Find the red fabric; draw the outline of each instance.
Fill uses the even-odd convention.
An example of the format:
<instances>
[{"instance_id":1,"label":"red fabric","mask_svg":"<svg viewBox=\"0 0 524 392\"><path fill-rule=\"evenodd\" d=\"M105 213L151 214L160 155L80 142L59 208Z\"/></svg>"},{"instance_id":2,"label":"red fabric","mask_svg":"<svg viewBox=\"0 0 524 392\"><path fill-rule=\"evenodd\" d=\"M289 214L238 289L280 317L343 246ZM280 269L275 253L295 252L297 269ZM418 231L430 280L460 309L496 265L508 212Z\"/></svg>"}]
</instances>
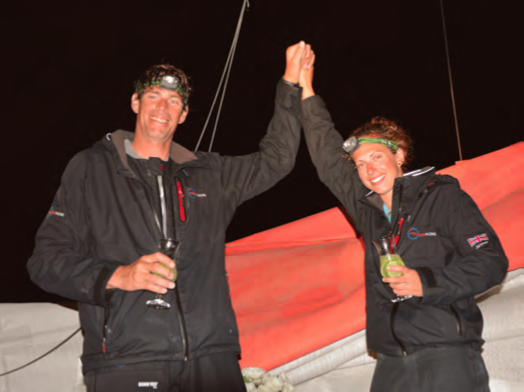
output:
<instances>
[{"instance_id":1,"label":"red fabric","mask_svg":"<svg viewBox=\"0 0 524 392\"><path fill-rule=\"evenodd\" d=\"M268 370L288 362L364 329L365 325L364 255L363 245L341 211L335 208L324 212L227 244L226 261L233 304L238 320L242 350L241 367L261 367ZM468 161L463 161L439 172L457 177L463 189L471 195L499 236L510 261L510 270L524 267L524 256L517 247L524 229L524 142Z\"/></svg>"}]
</instances>

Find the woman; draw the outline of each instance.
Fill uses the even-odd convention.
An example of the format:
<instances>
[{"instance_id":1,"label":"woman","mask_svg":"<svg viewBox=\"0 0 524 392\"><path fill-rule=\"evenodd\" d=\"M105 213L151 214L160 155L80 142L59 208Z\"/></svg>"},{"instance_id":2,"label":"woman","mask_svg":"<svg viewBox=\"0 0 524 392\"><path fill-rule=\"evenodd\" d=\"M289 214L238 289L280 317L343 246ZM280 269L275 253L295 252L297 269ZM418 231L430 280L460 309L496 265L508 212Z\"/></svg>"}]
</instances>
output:
<instances>
[{"instance_id":1,"label":"woman","mask_svg":"<svg viewBox=\"0 0 524 392\"><path fill-rule=\"evenodd\" d=\"M303 89L302 120L309 151L320 178L341 202L353 219L365 242L365 256L367 327L367 347L377 353L377 362L370 391L469 391L489 391L489 380L480 352L483 341L481 337L483 323L481 313L474 300L474 296L502 282L507 270L508 262L498 238L473 201L460 187L457 180L450 176L435 174L434 168L426 168L405 174L404 170L412 159L411 140L404 130L393 121L378 117L357 129L345 143L335 128L322 99L312 89L313 67L302 70L300 82ZM372 242L389 233L397 240L396 251L407 266L389 266L388 270L400 272L403 276L382 278L379 267L379 256ZM395 301L396 296L413 296L403 301Z\"/></svg>"}]
</instances>

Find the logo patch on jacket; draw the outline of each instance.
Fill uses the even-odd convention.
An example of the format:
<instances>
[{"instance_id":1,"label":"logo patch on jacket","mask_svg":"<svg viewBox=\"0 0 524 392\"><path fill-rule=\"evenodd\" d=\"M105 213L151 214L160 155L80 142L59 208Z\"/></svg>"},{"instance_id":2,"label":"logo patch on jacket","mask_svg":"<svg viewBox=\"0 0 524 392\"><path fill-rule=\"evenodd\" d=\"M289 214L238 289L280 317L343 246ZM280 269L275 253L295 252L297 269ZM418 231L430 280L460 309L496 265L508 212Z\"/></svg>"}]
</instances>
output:
<instances>
[{"instance_id":1,"label":"logo patch on jacket","mask_svg":"<svg viewBox=\"0 0 524 392\"><path fill-rule=\"evenodd\" d=\"M139 381L138 383L138 387L141 388L147 388L158 389L158 385L159 383L155 381Z\"/></svg>"},{"instance_id":2,"label":"logo patch on jacket","mask_svg":"<svg viewBox=\"0 0 524 392\"><path fill-rule=\"evenodd\" d=\"M476 235L472 237L467 239L468 244L472 247L474 247L477 249L486 244L490 241L486 233Z\"/></svg>"},{"instance_id":3,"label":"logo patch on jacket","mask_svg":"<svg viewBox=\"0 0 524 392\"><path fill-rule=\"evenodd\" d=\"M46 219L53 215L61 217L64 217L65 215L64 213L57 211L54 209L54 205L53 207L52 205L46 217Z\"/></svg>"},{"instance_id":4,"label":"logo patch on jacket","mask_svg":"<svg viewBox=\"0 0 524 392\"><path fill-rule=\"evenodd\" d=\"M187 195L192 199L207 197L208 196L204 193L197 193L193 188L189 187L188 189L187 187Z\"/></svg>"},{"instance_id":5,"label":"logo patch on jacket","mask_svg":"<svg viewBox=\"0 0 524 392\"><path fill-rule=\"evenodd\" d=\"M407 234L407 237L411 240L416 240L419 238L424 237L437 236L437 233L435 232L431 232L421 233L417 228L413 227L412 227L408 230Z\"/></svg>"}]
</instances>

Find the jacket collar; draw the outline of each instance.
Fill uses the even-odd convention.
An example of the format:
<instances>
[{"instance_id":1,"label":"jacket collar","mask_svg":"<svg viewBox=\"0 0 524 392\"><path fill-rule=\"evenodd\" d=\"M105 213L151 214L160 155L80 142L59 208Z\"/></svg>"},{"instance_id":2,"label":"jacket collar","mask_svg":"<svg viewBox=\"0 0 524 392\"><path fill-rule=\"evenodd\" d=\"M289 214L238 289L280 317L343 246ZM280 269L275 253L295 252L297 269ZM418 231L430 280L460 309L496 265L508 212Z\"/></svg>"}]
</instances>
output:
<instances>
[{"instance_id":1,"label":"jacket collar","mask_svg":"<svg viewBox=\"0 0 524 392\"><path fill-rule=\"evenodd\" d=\"M125 149L125 140L133 141L135 134L131 132L120 130L118 130L112 133L108 133L102 140L103 144L112 151L118 167L123 173L131 174L132 170L129 168L127 156ZM211 166L194 153L177 143L173 142L172 141L169 155L174 163L183 167L193 167L208 168Z\"/></svg>"},{"instance_id":2,"label":"jacket collar","mask_svg":"<svg viewBox=\"0 0 524 392\"><path fill-rule=\"evenodd\" d=\"M435 174L435 168L427 166L417 170L406 173L401 177L395 179L393 190L392 217L392 223L395 219L399 209L399 202L402 202L402 209L405 213L413 202L428 185L431 181L427 181ZM368 205L374 206L382 211L383 202L379 195L372 191L371 191L359 200ZM399 200L401 187L402 189L402 200Z\"/></svg>"}]
</instances>

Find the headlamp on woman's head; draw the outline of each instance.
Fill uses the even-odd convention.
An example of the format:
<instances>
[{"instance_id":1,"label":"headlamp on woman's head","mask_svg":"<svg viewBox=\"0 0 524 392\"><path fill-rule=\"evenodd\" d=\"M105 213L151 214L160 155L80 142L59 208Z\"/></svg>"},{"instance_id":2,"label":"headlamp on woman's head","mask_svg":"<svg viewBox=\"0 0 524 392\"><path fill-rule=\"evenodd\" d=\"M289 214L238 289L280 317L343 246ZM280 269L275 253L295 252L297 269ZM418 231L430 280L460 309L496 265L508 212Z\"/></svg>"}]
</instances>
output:
<instances>
[{"instance_id":1,"label":"headlamp on woman's head","mask_svg":"<svg viewBox=\"0 0 524 392\"><path fill-rule=\"evenodd\" d=\"M381 144L395 151L399 148L398 144L392 141L386 139L369 137L358 138L353 136L346 140L343 144L342 148L348 153L352 155L362 144L371 143Z\"/></svg>"}]
</instances>

